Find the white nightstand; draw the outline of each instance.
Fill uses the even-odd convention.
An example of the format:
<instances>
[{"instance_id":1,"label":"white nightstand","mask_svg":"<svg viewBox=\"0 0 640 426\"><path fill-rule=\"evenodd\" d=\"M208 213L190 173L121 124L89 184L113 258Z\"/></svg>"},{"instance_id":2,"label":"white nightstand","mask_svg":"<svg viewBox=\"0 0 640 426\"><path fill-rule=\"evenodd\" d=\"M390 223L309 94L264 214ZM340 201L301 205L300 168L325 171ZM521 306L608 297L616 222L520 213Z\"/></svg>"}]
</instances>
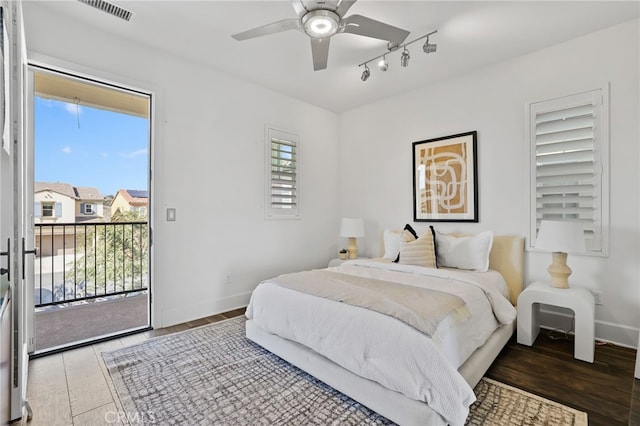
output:
<instances>
[{"instance_id":1,"label":"white nightstand","mask_svg":"<svg viewBox=\"0 0 640 426\"><path fill-rule=\"evenodd\" d=\"M532 346L539 333L539 305L543 304L572 309L575 314L575 341L574 358L593 363L594 359L595 335L595 305L593 295L587 289L575 288L562 289L553 287L549 284L540 282L534 282L525 288L518 298L517 311L517 342L528 346Z\"/></svg>"}]
</instances>

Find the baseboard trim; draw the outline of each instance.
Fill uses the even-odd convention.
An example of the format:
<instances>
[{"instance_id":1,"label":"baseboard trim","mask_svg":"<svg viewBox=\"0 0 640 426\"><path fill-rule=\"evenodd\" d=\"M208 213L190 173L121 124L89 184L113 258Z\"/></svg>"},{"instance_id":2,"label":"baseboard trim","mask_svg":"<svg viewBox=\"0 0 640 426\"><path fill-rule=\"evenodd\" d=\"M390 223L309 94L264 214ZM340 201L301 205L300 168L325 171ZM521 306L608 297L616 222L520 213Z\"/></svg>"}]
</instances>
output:
<instances>
[{"instance_id":1,"label":"baseboard trim","mask_svg":"<svg viewBox=\"0 0 640 426\"><path fill-rule=\"evenodd\" d=\"M638 328L612 323L610 322L595 320L595 336L597 340L604 342L611 343L628 348L637 349L640 328ZM573 331L573 317L571 313L553 311L541 308L539 317L541 326L548 329L559 329Z\"/></svg>"},{"instance_id":2,"label":"baseboard trim","mask_svg":"<svg viewBox=\"0 0 640 426\"><path fill-rule=\"evenodd\" d=\"M169 308L162 311L162 324L158 327L167 327L182 323L233 310L239 308L247 306L252 292L248 292L221 298L207 300L193 305Z\"/></svg>"}]
</instances>

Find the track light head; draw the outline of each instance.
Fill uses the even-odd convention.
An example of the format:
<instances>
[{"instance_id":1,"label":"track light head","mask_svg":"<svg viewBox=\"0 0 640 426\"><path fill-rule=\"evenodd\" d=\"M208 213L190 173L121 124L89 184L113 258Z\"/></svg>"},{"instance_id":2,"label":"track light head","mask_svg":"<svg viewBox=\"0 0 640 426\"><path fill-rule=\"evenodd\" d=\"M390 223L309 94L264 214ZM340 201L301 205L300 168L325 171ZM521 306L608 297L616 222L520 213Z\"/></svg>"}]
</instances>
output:
<instances>
[{"instance_id":1,"label":"track light head","mask_svg":"<svg viewBox=\"0 0 640 426\"><path fill-rule=\"evenodd\" d=\"M378 66L381 71L387 71L389 66L389 64L386 58L386 55L384 55L380 60L378 63Z\"/></svg>"},{"instance_id":2,"label":"track light head","mask_svg":"<svg viewBox=\"0 0 640 426\"><path fill-rule=\"evenodd\" d=\"M365 69L362 74L361 79L362 81L366 81L370 76L370 71L366 63L365 65Z\"/></svg>"},{"instance_id":3,"label":"track light head","mask_svg":"<svg viewBox=\"0 0 640 426\"><path fill-rule=\"evenodd\" d=\"M427 53L427 54L436 52L437 48L437 44L433 44L425 43L425 44L423 47L424 52Z\"/></svg>"},{"instance_id":4,"label":"track light head","mask_svg":"<svg viewBox=\"0 0 640 426\"><path fill-rule=\"evenodd\" d=\"M409 63L410 56L409 52L405 47L401 55L401 66L403 67L407 67Z\"/></svg>"},{"instance_id":5,"label":"track light head","mask_svg":"<svg viewBox=\"0 0 640 426\"><path fill-rule=\"evenodd\" d=\"M427 37L425 42L423 46L423 52L427 54L436 52L437 48L437 44L433 44L429 43L429 37Z\"/></svg>"}]
</instances>

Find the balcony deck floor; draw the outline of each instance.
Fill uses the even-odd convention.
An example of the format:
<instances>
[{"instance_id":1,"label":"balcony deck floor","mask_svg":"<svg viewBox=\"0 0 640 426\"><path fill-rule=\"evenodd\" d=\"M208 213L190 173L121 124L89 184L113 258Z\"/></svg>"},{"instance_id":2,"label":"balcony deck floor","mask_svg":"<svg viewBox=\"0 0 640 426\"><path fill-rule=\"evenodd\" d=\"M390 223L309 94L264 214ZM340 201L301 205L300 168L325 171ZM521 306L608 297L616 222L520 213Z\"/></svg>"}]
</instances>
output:
<instances>
[{"instance_id":1,"label":"balcony deck floor","mask_svg":"<svg viewBox=\"0 0 640 426\"><path fill-rule=\"evenodd\" d=\"M35 313L35 325L36 353L56 347L71 344L93 338L123 331L148 326L148 294L138 294L136 295L103 301L88 302L84 304L66 307L52 307Z\"/></svg>"}]
</instances>

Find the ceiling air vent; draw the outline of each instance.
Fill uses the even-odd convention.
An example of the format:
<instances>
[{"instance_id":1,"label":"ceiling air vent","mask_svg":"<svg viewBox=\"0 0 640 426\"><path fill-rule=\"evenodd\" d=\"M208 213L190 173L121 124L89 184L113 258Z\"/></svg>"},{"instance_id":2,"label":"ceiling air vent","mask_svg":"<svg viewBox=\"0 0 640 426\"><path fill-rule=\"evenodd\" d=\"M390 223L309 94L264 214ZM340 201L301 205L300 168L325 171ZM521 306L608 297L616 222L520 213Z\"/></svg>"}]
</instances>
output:
<instances>
[{"instance_id":1,"label":"ceiling air vent","mask_svg":"<svg viewBox=\"0 0 640 426\"><path fill-rule=\"evenodd\" d=\"M127 21L130 21L134 13L114 4L104 0L77 0L80 2L88 5L98 9L109 14L117 17Z\"/></svg>"}]
</instances>

